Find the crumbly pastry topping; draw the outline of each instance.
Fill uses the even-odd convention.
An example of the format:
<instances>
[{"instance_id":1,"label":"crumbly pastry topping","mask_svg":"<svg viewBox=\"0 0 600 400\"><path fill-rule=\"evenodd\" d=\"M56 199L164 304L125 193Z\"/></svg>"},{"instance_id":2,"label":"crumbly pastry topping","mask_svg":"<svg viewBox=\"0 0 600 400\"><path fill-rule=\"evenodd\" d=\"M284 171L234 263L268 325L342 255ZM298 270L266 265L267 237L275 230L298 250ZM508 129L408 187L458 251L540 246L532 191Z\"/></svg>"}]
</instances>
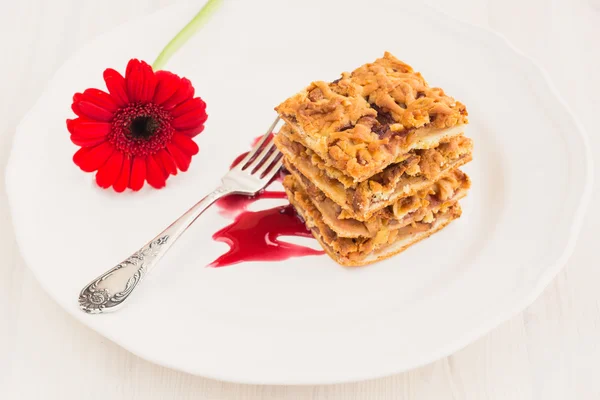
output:
<instances>
[{"instance_id":1,"label":"crumbly pastry topping","mask_svg":"<svg viewBox=\"0 0 600 400\"><path fill-rule=\"evenodd\" d=\"M442 89L430 87L420 74L407 65L386 52L383 58L362 66L350 73L343 73L341 78L331 83L318 81L276 107L277 112L303 137L305 145L318 154L328 163L359 182L392 163L424 134L468 123L467 110L463 104L446 95Z\"/></svg>"}]
</instances>

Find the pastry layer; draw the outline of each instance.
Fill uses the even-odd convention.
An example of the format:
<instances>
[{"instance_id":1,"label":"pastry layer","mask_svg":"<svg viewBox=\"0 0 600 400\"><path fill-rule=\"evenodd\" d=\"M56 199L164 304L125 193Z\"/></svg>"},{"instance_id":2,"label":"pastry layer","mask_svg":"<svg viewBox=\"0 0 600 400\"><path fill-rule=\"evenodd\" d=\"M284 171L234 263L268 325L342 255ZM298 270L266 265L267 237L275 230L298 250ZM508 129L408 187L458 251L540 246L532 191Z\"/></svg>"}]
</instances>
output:
<instances>
[{"instance_id":1,"label":"pastry layer","mask_svg":"<svg viewBox=\"0 0 600 400\"><path fill-rule=\"evenodd\" d=\"M413 244L428 237L442 228L461 215L461 210L458 203L439 209L428 218L394 230L381 230L374 238L345 238L337 236L324 222L321 214L301 187L296 184L294 176L287 176L284 181L286 192L290 201L313 234L328 254L339 264L347 266L360 266L379 261L392 256L404 250Z\"/></svg>"},{"instance_id":2,"label":"pastry layer","mask_svg":"<svg viewBox=\"0 0 600 400\"><path fill-rule=\"evenodd\" d=\"M426 150L415 150L407 154L401 162L391 165L369 179L357 184L343 178L343 175L333 168L327 167L319 156L298 142L293 141L283 129L275 138L275 143L285 157L285 165L292 172L297 171L306 177L329 198L345 211L342 218L350 218L365 221L377 212L394 203L401 198L410 196L427 187L450 171L466 163L471 160L472 141L464 136L452 137L435 148Z\"/></svg>"},{"instance_id":3,"label":"pastry layer","mask_svg":"<svg viewBox=\"0 0 600 400\"><path fill-rule=\"evenodd\" d=\"M433 145L427 143L434 137L452 136L462 133L464 125L468 123L466 106L446 95L442 89L430 87L420 74L387 52L384 57L362 66L350 73L343 73L341 78L330 83L320 81L314 82L304 90L288 99L276 107L277 111L302 139L302 143L321 157L329 165L336 168L356 182L361 182L393 163L403 154L415 148L428 148Z\"/></svg>"},{"instance_id":4,"label":"pastry layer","mask_svg":"<svg viewBox=\"0 0 600 400\"><path fill-rule=\"evenodd\" d=\"M455 203L466 196L471 183L469 177L460 170L455 169L426 188L408 197L403 198L379 211L366 221L361 221L346 217L345 212L335 203L328 198L309 180L292 167L292 173L294 177L294 186L298 186L310 199L321 215L324 223L340 237L354 238L363 237L375 237L382 229L393 230L429 218L431 214L436 212Z\"/></svg>"}]
</instances>

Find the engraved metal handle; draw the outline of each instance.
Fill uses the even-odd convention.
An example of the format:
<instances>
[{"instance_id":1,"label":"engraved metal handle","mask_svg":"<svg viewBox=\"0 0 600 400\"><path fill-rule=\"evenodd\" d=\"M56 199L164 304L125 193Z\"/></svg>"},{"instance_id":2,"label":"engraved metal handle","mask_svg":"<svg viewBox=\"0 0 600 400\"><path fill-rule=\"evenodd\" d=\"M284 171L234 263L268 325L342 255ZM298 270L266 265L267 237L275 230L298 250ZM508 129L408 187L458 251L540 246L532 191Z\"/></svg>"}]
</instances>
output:
<instances>
[{"instance_id":1,"label":"engraved metal handle","mask_svg":"<svg viewBox=\"0 0 600 400\"><path fill-rule=\"evenodd\" d=\"M191 224L212 204L221 197L233 193L234 190L226 186L221 186L201 200L162 232L140 249L128 258L91 282L80 292L79 301L80 308L85 312L94 314L113 311L119 308L130 296L143 279Z\"/></svg>"}]
</instances>

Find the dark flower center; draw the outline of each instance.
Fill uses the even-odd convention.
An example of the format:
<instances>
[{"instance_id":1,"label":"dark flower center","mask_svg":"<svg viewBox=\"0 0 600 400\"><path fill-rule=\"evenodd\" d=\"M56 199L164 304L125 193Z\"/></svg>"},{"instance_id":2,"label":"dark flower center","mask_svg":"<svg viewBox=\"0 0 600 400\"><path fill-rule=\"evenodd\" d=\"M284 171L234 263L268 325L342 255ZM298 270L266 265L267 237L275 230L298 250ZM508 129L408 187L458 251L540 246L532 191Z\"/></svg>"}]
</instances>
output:
<instances>
[{"instance_id":1,"label":"dark flower center","mask_svg":"<svg viewBox=\"0 0 600 400\"><path fill-rule=\"evenodd\" d=\"M149 139L152 136L159 126L158 122L150 116L138 116L133 119L131 123L129 128L132 136L135 138Z\"/></svg>"},{"instance_id":2,"label":"dark flower center","mask_svg":"<svg viewBox=\"0 0 600 400\"><path fill-rule=\"evenodd\" d=\"M112 129L108 136L108 140L119 151L129 156L145 156L155 154L166 147L171 141L174 131L171 122L173 118L170 112L157 105L150 103L143 104L135 103L127 105L116 112L112 122Z\"/></svg>"}]
</instances>

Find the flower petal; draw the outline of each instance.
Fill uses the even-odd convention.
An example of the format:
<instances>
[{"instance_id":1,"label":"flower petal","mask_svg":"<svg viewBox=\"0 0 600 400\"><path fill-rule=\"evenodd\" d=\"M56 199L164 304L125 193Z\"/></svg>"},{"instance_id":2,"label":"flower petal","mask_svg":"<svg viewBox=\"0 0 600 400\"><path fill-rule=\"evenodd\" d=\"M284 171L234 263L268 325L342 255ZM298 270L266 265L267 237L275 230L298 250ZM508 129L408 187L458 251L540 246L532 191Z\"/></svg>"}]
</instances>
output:
<instances>
[{"instance_id":1,"label":"flower petal","mask_svg":"<svg viewBox=\"0 0 600 400\"><path fill-rule=\"evenodd\" d=\"M143 94L140 100L141 102L146 103L152 102L155 93L157 82L154 71L153 71L151 66L145 62L141 60L142 71L144 78Z\"/></svg>"},{"instance_id":2,"label":"flower petal","mask_svg":"<svg viewBox=\"0 0 600 400\"><path fill-rule=\"evenodd\" d=\"M74 163L80 167L84 172L92 172L97 170L105 164L105 163L112 154L114 150L112 144L105 142L95 147L84 147L80 149L74 154L73 159Z\"/></svg>"},{"instance_id":3,"label":"flower petal","mask_svg":"<svg viewBox=\"0 0 600 400\"><path fill-rule=\"evenodd\" d=\"M157 85L154 96L153 101L156 104L161 105L172 96L175 94L180 85L181 79L180 77L170 72L166 71L157 71L155 75L157 80Z\"/></svg>"},{"instance_id":4,"label":"flower petal","mask_svg":"<svg viewBox=\"0 0 600 400\"><path fill-rule=\"evenodd\" d=\"M130 172L132 167L132 159L128 157L124 157L120 173L113 186L114 190L119 193L123 192L127 187L129 183Z\"/></svg>"},{"instance_id":5,"label":"flower petal","mask_svg":"<svg viewBox=\"0 0 600 400\"><path fill-rule=\"evenodd\" d=\"M176 92L167 100L162 104L163 108L169 110L175 107L185 101L193 97L194 93L194 89L190 81L186 78L182 78L179 86Z\"/></svg>"},{"instance_id":6,"label":"flower petal","mask_svg":"<svg viewBox=\"0 0 600 400\"><path fill-rule=\"evenodd\" d=\"M156 154L157 160L163 167L168 174L177 175L178 172L177 167L172 157L167 150L163 149Z\"/></svg>"},{"instance_id":7,"label":"flower petal","mask_svg":"<svg viewBox=\"0 0 600 400\"><path fill-rule=\"evenodd\" d=\"M143 82L141 82L140 62L136 59L131 59L128 63L126 68L125 79L126 88L130 102L137 102L141 96L142 92L142 86Z\"/></svg>"},{"instance_id":8,"label":"flower petal","mask_svg":"<svg viewBox=\"0 0 600 400\"><path fill-rule=\"evenodd\" d=\"M181 130L177 130L178 133L185 135L189 137L194 137L199 134L204 130L204 125L202 124L190 129Z\"/></svg>"},{"instance_id":9,"label":"flower petal","mask_svg":"<svg viewBox=\"0 0 600 400\"><path fill-rule=\"evenodd\" d=\"M113 69L109 68L104 71L103 76L108 90L119 107L123 107L129 103L129 100L126 89L125 80L123 76L118 72Z\"/></svg>"},{"instance_id":10,"label":"flower petal","mask_svg":"<svg viewBox=\"0 0 600 400\"><path fill-rule=\"evenodd\" d=\"M67 127L68 131L72 134L74 133L75 126L79 120L79 118L75 118L77 119L67 119L66 122Z\"/></svg>"},{"instance_id":11,"label":"flower petal","mask_svg":"<svg viewBox=\"0 0 600 400\"><path fill-rule=\"evenodd\" d=\"M117 111L118 107L115 101L111 95L103 91L98 89L91 88L85 90L81 96L82 100L90 102L100 107L113 113Z\"/></svg>"},{"instance_id":12,"label":"flower petal","mask_svg":"<svg viewBox=\"0 0 600 400\"><path fill-rule=\"evenodd\" d=\"M146 178L146 165L144 157L134 157L133 159L130 177L129 186L132 190L136 191L140 190L143 186Z\"/></svg>"},{"instance_id":13,"label":"flower petal","mask_svg":"<svg viewBox=\"0 0 600 400\"><path fill-rule=\"evenodd\" d=\"M144 62L136 59L131 59L128 64L125 77L128 96L131 102L137 102L146 103L151 101L154 95L156 84L156 79L152 70L151 66Z\"/></svg>"},{"instance_id":14,"label":"flower petal","mask_svg":"<svg viewBox=\"0 0 600 400\"><path fill-rule=\"evenodd\" d=\"M103 188L107 188L113 185L119 176L123 162L123 154L119 151L115 151L104 165L100 168L96 174L96 181L98 185Z\"/></svg>"},{"instance_id":15,"label":"flower petal","mask_svg":"<svg viewBox=\"0 0 600 400\"><path fill-rule=\"evenodd\" d=\"M147 171L146 178L147 182L156 189L160 189L166 185L166 178L164 172L159 165L155 160L153 156L147 156L146 159L146 173Z\"/></svg>"},{"instance_id":16,"label":"flower petal","mask_svg":"<svg viewBox=\"0 0 600 400\"><path fill-rule=\"evenodd\" d=\"M176 129L180 130L191 129L200 125L204 123L207 119L206 113L202 112L194 113L196 112L190 112L176 118L172 121L172 126Z\"/></svg>"},{"instance_id":17,"label":"flower petal","mask_svg":"<svg viewBox=\"0 0 600 400\"><path fill-rule=\"evenodd\" d=\"M99 106L91 102L82 100L72 104L74 105L72 107L75 113L80 116L86 117L92 120L109 122L113 120L114 113Z\"/></svg>"},{"instance_id":18,"label":"flower petal","mask_svg":"<svg viewBox=\"0 0 600 400\"><path fill-rule=\"evenodd\" d=\"M71 135L70 138L72 142L73 143L78 146L85 147L92 147L97 145L106 141L106 137L84 137L75 135Z\"/></svg>"},{"instance_id":19,"label":"flower petal","mask_svg":"<svg viewBox=\"0 0 600 400\"><path fill-rule=\"evenodd\" d=\"M170 154L175 162L178 168L182 171L187 171L191 162L191 155L187 155L176 146L171 143L167 145L167 149Z\"/></svg>"},{"instance_id":20,"label":"flower petal","mask_svg":"<svg viewBox=\"0 0 600 400\"><path fill-rule=\"evenodd\" d=\"M199 97L195 97L197 98L192 98L180 104L174 108L171 112L172 116L175 118L191 112L200 114L200 113L205 115L206 103Z\"/></svg>"},{"instance_id":21,"label":"flower petal","mask_svg":"<svg viewBox=\"0 0 600 400\"><path fill-rule=\"evenodd\" d=\"M83 117L83 113L82 112L79 108L77 103L72 103L71 108L72 110L77 116L82 117Z\"/></svg>"},{"instance_id":22,"label":"flower petal","mask_svg":"<svg viewBox=\"0 0 600 400\"><path fill-rule=\"evenodd\" d=\"M86 118L85 117L82 112L79 108L78 104L81 99L82 94L80 93L75 93L73 96L73 101L71 107L73 112L80 117Z\"/></svg>"},{"instance_id":23,"label":"flower petal","mask_svg":"<svg viewBox=\"0 0 600 400\"><path fill-rule=\"evenodd\" d=\"M185 153L189 155L193 155L197 154L199 150L198 146L190 137L176 133L174 133L171 144L172 143Z\"/></svg>"},{"instance_id":24,"label":"flower petal","mask_svg":"<svg viewBox=\"0 0 600 400\"><path fill-rule=\"evenodd\" d=\"M78 118L73 120L67 120L67 126L70 133L79 137L91 138L95 138L106 137L111 130L112 126L110 123L85 120L85 119Z\"/></svg>"},{"instance_id":25,"label":"flower petal","mask_svg":"<svg viewBox=\"0 0 600 400\"><path fill-rule=\"evenodd\" d=\"M165 181L167 180L170 175L165 166L166 165L163 165L162 161L159 155L157 154L155 154L151 156L159 167L164 177Z\"/></svg>"}]
</instances>

